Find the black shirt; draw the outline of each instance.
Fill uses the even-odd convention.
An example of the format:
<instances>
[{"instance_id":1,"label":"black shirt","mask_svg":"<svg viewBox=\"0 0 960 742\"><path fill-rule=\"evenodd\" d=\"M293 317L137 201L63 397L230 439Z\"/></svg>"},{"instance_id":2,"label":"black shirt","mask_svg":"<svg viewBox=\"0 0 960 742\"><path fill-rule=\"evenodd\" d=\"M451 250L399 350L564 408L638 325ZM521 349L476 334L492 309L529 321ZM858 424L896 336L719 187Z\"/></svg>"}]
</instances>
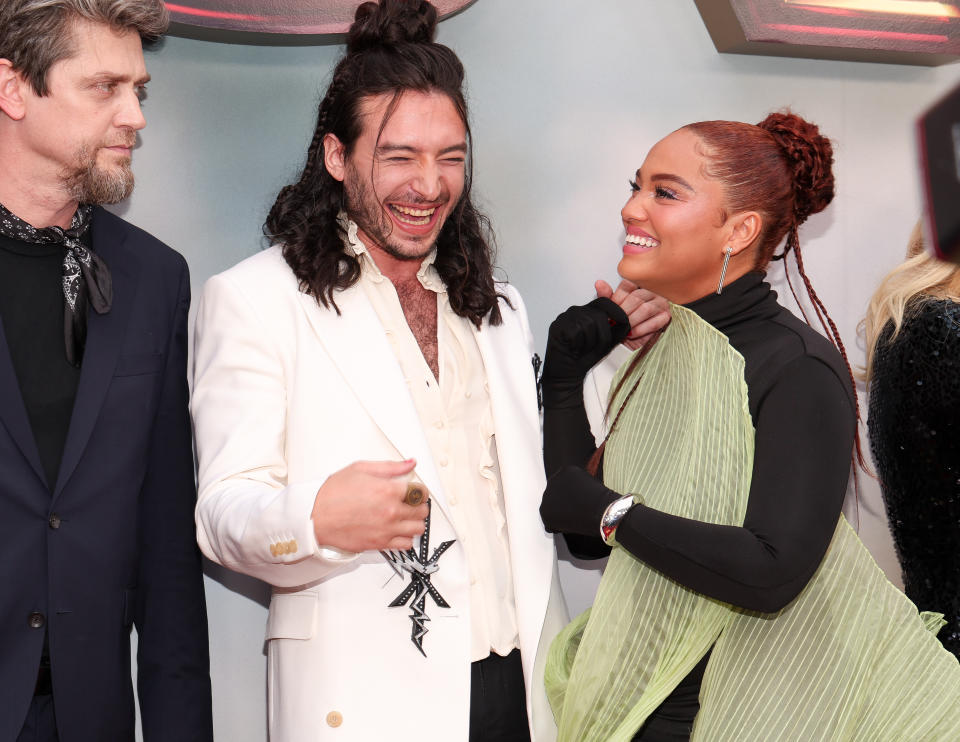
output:
<instances>
[{"instance_id":1,"label":"black shirt","mask_svg":"<svg viewBox=\"0 0 960 742\"><path fill-rule=\"evenodd\" d=\"M62 287L62 263L65 249L62 245L34 244L0 236L0 319L28 417L31 424L49 489L54 489L69 425L81 370L72 366L66 359L64 340L64 299Z\"/></svg>"}]
</instances>

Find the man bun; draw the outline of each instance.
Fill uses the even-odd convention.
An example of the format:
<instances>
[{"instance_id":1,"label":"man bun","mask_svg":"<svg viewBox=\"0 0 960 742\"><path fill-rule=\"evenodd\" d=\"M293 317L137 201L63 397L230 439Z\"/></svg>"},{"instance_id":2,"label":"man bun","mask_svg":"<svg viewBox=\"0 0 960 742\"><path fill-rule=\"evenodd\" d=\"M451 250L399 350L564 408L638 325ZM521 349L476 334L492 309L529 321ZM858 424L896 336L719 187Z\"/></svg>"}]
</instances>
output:
<instances>
[{"instance_id":1,"label":"man bun","mask_svg":"<svg viewBox=\"0 0 960 742\"><path fill-rule=\"evenodd\" d=\"M364 2L356 10L355 19L348 32L346 44L348 54L355 54L372 48L383 47L392 47L412 43L431 43L434 38L438 21L438 11L428 0L381 0L381 2Z\"/></svg>"},{"instance_id":2,"label":"man bun","mask_svg":"<svg viewBox=\"0 0 960 742\"><path fill-rule=\"evenodd\" d=\"M834 198L835 183L832 171L833 149L830 140L821 135L816 125L791 112L776 112L769 115L757 125L771 134L780 147L786 159L793 183L794 201L794 211L797 225L801 224L812 214L822 211Z\"/></svg>"},{"instance_id":3,"label":"man bun","mask_svg":"<svg viewBox=\"0 0 960 742\"><path fill-rule=\"evenodd\" d=\"M335 179L325 165L328 134L335 138L348 158L362 135L369 130L378 137L401 99L407 93L446 97L463 124L467 149L463 191L437 236L434 267L448 291L451 310L480 327L485 321L494 326L502 322L497 283L494 279L494 244L487 219L471 200L472 150L462 63L452 49L434 41L439 11L426 0L385 0L360 4L347 36L347 51L336 64L329 85L318 106L316 123L304 166L297 181L280 190L263 228L270 241L283 245L283 256L302 289L323 306L337 309L336 295L357 282L362 270L358 257L344 247L345 229L339 217L350 198L343 181ZM380 112L380 123L369 120L369 101L387 102Z\"/></svg>"}]
</instances>

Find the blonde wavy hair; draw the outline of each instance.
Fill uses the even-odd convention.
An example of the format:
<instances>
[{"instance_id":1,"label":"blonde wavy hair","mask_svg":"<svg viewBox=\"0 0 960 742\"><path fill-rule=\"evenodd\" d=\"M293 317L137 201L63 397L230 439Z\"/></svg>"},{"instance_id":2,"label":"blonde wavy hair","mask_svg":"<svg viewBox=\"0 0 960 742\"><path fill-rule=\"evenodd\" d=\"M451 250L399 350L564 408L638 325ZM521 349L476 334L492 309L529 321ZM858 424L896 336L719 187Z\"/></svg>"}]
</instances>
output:
<instances>
[{"instance_id":1,"label":"blonde wavy hair","mask_svg":"<svg viewBox=\"0 0 960 742\"><path fill-rule=\"evenodd\" d=\"M908 244L907 259L884 278L870 300L865 318L861 324L861 330L865 337L867 353L865 371L859 376L869 383L871 377L876 345L880 335L888 323L893 323L893 332L888 340L893 340L898 334L905 319L918 310L925 299L946 299L960 301L960 266L939 260L925 249L920 221L914 227Z\"/></svg>"}]
</instances>

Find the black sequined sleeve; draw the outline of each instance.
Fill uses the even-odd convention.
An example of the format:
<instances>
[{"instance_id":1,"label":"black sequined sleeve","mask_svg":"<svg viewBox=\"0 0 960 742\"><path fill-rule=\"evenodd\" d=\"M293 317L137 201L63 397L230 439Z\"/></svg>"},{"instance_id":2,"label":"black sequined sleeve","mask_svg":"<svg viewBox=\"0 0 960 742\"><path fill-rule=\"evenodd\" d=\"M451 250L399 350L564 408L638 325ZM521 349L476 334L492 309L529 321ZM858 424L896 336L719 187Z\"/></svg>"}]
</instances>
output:
<instances>
[{"instance_id":1,"label":"black sequined sleeve","mask_svg":"<svg viewBox=\"0 0 960 742\"><path fill-rule=\"evenodd\" d=\"M942 612L948 623L937 635L944 645L960 658L960 303L944 300L925 300L921 306L912 308L895 340L890 340L892 324L881 334L874 356L868 422L870 442L889 522L902 570L905 592L921 609Z\"/></svg>"}]
</instances>

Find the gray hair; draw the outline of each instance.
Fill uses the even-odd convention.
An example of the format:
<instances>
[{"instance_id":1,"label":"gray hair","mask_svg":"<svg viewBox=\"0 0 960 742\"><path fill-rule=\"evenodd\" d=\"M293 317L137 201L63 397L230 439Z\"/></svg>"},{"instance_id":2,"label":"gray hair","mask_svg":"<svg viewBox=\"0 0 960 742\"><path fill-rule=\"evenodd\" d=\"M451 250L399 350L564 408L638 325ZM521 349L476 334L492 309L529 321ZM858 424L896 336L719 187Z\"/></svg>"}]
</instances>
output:
<instances>
[{"instance_id":1,"label":"gray hair","mask_svg":"<svg viewBox=\"0 0 960 742\"><path fill-rule=\"evenodd\" d=\"M72 23L77 20L107 25L116 30L137 32L145 44L157 41L166 30L169 22L169 14L163 0L0 0L0 58L9 60L13 66L32 86L37 94L42 96L48 94L47 75L52 65L75 54Z\"/></svg>"}]
</instances>

